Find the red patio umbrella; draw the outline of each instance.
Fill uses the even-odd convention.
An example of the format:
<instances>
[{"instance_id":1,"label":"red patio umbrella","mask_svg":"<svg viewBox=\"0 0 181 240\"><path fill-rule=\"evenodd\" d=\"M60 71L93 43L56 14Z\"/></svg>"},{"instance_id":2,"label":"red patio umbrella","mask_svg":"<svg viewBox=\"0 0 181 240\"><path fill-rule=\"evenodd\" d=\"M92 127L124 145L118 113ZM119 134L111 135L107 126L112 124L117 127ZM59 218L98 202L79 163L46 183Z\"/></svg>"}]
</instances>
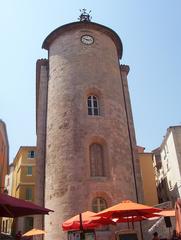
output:
<instances>
[{"instance_id":1,"label":"red patio umbrella","mask_svg":"<svg viewBox=\"0 0 181 240\"><path fill-rule=\"evenodd\" d=\"M10 196L6 194L0 193L0 217L9 217L13 218L18 217L29 215L46 214L47 214L52 211L52 212L54 211L46 208L44 208L27 201L13 197Z\"/></svg>"},{"instance_id":2,"label":"red patio umbrella","mask_svg":"<svg viewBox=\"0 0 181 240\"><path fill-rule=\"evenodd\" d=\"M136 216L124 217L120 217L116 220L115 221L116 223L127 222L134 222L146 220L154 218L154 219L162 217L175 217L175 210L171 209L164 209L166 210L161 210L160 212L144 214L144 216Z\"/></svg>"},{"instance_id":3,"label":"red patio umbrella","mask_svg":"<svg viewBox=\"0 0 181 240\"><path fill-rule=\"evenodd\" d=\"M121 217L117 218L117 221L115 218L115 222L118 223L124 223L128 222L126 223L132 222L130 223L137 222L138 222L146 220L153 218L158 218L163 216L164 215L159 215L159 212L158 214L156 213L147 213L149 214L145 214L142 216L136 215L138 216L133 216Z\"/></svg>"},{"instance_id":4,"label":"red patio umbrella","mask_svg":"<svg viewBox=\"0 0 181 240\"><path fill-rule=\"evenodd\" d=\"M82 227L84 230L89 229L93 229L102 225L115 224L112 220L101 217L95 217L93 216L97 213L89 211L88 211L81 213L81 215L79 214L69 219L62 224L62 227L64 231L77 230L81 230Z\"/></svg>"}]
</instances>

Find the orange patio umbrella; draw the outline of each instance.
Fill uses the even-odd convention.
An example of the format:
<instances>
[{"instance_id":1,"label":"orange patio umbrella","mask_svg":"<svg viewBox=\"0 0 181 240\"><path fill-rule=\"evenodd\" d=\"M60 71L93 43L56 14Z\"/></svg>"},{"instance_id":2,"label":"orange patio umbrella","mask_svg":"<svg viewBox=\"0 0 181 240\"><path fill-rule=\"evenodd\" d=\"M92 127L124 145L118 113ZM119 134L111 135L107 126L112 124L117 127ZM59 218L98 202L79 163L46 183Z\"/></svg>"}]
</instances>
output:
<instances>
[{"instance_id":1,"label":"orange patio umbrella","mask_svg":"<svg viewBox=\"0 0 181 240\"><path fill-rule=\"evenodd\" d=\"M95 215L96 216L107 217L105 218L112 219L117 219L117 222L122 221L122 219L125 219L125 222L127 222L129 226L129 222L132 222L132 224L136 221L141 221L145 218L149 218L151 214L162 211L161 210L161 209L150 206L145 205L133 202L129 200L125 200L120 203L104 210ZM141 228L141 236L143 240L143 235L142 230ZM131 221L127 220L130 219L131 219ZM134 229L134 224L133 227Z\"/></svg>"},{"instance_id":2,"label":"orange patio umbrella","mask_svg":"<svg viewBox=\"0 0 181 240\"><path fill-rule=\"evenodd\" d=\"M22 237L26 236L30 236L41 235L46 233L46 231L38 229L34 229L36 228L32 229L21 236L24 236Z\"/></svg>"},{"instance_id":3,"label":"orange patio umbrella","mask_svg":"<svg viewBox=\"0 0 181 240\"><path fill-rule=\"evenodd\" d=\"M121 218L132 217L136 219L136 217L141 217L150 218L153 213L157 213L162 211L161 209L150 206L145 205L133 202L129 200L125 200L118 204L104 210L96 214L95 216L99 216L104 217L111 219L118 218L121 222Z\"/></svg>"},{"instance_id":4,"label":"orange patio umbrella","mask_svg":"<svg viewBox=\"0 0 181 240\"><path fill-rule=\"evenodd\" d=\"M162 210L161 212L154 214L156 215L166 217L175 217L175 210L173 209L168 209L166 210Z\"/></svg>"},{"instance_id":5,"label":"orange patio umbrella","mask_svg":"<svg viewBox=\"0 0 181 240\"><path fill-rule=\"evenodd\" d=\"M71 218L66 221L62 224L62 227L64 231L77 230L85 229L83 230L89 229L93 229L102 225L115 224L112 220L102 217L99 216L95 217L96 212L86 211Z\"/></svg>"}]
</instances>

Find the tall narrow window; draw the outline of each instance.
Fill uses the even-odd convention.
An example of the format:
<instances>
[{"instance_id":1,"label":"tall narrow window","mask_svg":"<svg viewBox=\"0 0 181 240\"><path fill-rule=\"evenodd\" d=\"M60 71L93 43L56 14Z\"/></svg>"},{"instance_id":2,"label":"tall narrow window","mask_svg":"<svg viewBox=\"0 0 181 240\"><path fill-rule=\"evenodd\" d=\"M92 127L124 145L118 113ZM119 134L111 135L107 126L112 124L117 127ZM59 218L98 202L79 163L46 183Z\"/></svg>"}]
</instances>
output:
<instances>
[{"instance_id":1,"label":"tall narrow window","mask_svg":"<svg viewBox=\"0 0 181 240\"><path fill-rule=\"evenodd\" d=\"M98 198L93 199L92 205L92 209L94 212L98 212L103 210L107 208L107 204L106 200L101 197L96 197Z\"/></svg>"},{"instance_id":2,"label":"tall narrow window","mask_svg":"<svg viewBox=\"0 0 181 240\"><path fill-rule=\"evenodd\" d=\"M32 188L27 188L26 191L26 200L32 201L31 200L33 199L32 192Z\"/></svg>"},{"instance_id":3,"label":"tall narrow window","mask_svg":"<svg viewBox=\"0 0 181 240\"><path fill-rule=\"evenodd\" d=\"M90 168L91 176L102 176L106 175L104 173L104 156L103 149L102 145L98 144L92 144L90 147Z\"/></svg>"},{"instance_id":4,"label":"tall narrow window","mask_svg":"<svg viewBox=\"0 0 181 240\"><path fill-rule=\"evenodd\" d=\"M25 217L24 220L24 228L25 232L31 230L33 227L34 218L32 217Z\"/></svg>"},{"instance_id":5,"label":"tall narrow window","mask_svg":"<svg viewBox=\"0 0 181 240\"><path fill-rule=\"evenodd\" d=\"M95 116L100 115L100 112L98 98L95 96L92 95L87 98L88 111L88 115L93 115Z\"/></svg>"},{"instance_id":6,"label":"tall narrow window","mask_svg":"<svg viewBox=\"0 0 181 240\"><path fill-rule=\"evenodd\" d=\"M32 176L32 166L28 166L27 169L27 176Z\"/></svg>"}]
</instances>

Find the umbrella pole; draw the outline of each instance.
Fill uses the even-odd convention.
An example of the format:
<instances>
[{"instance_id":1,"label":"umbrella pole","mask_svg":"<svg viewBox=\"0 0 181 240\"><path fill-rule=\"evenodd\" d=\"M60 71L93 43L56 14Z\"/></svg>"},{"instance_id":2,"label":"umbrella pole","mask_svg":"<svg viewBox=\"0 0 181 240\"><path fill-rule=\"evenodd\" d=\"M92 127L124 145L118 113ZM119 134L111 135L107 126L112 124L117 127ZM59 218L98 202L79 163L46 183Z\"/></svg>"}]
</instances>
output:
<instances>
[{"instance_id":1,"label":"umbrella pole","mask_svg":"<svg viewBox=\"0 0 181 240\"><path fill-rule=\"evenodd\" d=\"M169 237L171 240L171 227L169 227Z\"/></svg>"},{"instance_id":2,"label":"umbrella pole","mask_svg":"<svg viewBox=\"0 0 181 240\"><path fill-rule=\"evenodd\" d=\"M130 229L130 227L128 217L127 218L128 229Z\"/></svg>"},{"instance_id":3,"label":"umbrella pole","mask_svg":"<svg viewBox=\"0 0 181 240\"><path fill-rule=\"evenodd\" d=\"M141 221L140 222L140 229L141 235L141 239L144 240L143 237L143 233Z\"/></svg>"},{"instance_id":4,"label":"umbrella pole","mask_svg":"<svg viewBox=\"0 0 181 240\"><path fill-rule=\"evenodd\" d=\"M133 216L132 217L132 227L134 230L134 225Z\"/></svg>"},{"instance_id":5,"label":"umbrella pole","mask_svg":"<svg viewBox=\"0 0 181 240\"><path fill-rule=\"evenodd\" d=\"M82 215L83 214L79 213L80 225L80 232L81 230L80 235L80 240L84 240L84 233L82 219Z\"/></svg>"}]
</instances>

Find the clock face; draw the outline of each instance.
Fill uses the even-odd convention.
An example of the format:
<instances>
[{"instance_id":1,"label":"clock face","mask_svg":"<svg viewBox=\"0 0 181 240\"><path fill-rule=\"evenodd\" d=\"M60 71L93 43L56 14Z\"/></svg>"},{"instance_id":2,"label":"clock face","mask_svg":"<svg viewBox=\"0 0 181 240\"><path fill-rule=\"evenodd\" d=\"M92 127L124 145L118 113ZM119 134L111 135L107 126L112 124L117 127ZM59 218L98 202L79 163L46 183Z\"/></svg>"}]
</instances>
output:
<instances>
[{"instance_id":1,"label":"clock face","mask_svg":"<svg viewBox=\"0 0 181 240\"><path fill-rule=\"evenodd\" d=\"M83 35L81 38L81 42L87 45L93 44L94 42L94 38L92 36L88 35Z\"/></svg>"}]
</instances>

